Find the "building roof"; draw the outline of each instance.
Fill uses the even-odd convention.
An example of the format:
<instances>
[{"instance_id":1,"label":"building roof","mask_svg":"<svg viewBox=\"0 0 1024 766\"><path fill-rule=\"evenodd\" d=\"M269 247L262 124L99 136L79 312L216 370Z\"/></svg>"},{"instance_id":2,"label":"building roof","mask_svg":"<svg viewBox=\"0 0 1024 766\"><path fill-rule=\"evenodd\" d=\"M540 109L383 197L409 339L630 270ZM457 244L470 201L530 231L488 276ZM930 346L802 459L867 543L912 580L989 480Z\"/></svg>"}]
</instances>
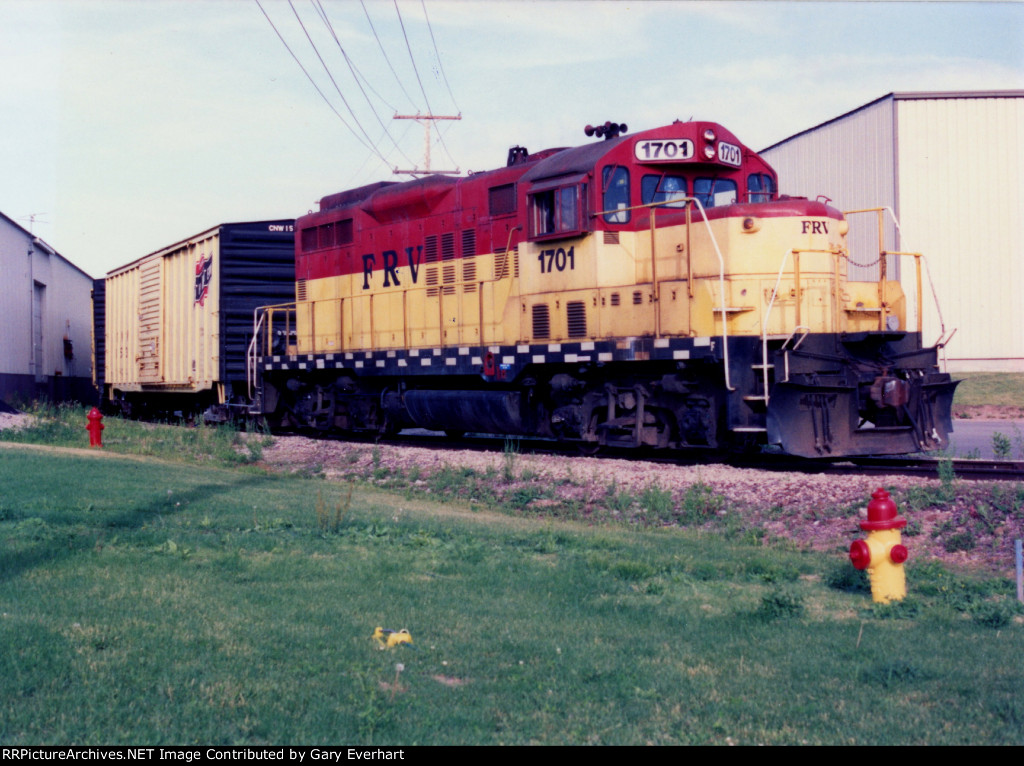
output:
<instances>
[{"instance_id":1,"label":"building roof","mask_svg":"<svg viewBox=\"0 0 1024 766\"><path fill-rule=\"evenodd\" d=\"M876 105L886 100L898 101L903 100L1007 98L1024 98L1024 89L996 91L935 91L913 92L892 92L829 120L804 130L762 149L757 153L763 153L776 148L797 138L844 119L863 110Z\"/></svg>"},{"instance_id":2,"label":"building roof","mask_svg":"<svg viewBox=\"0 0 1024 766\"><path fill-rule=\"evenodd\" d=\"M0 211L0 218L22 233L35 246L60 259L92 281L93 277L61 254L54 248L39 237L38 237L5 214Z\"/></svg>"}]
</instances>

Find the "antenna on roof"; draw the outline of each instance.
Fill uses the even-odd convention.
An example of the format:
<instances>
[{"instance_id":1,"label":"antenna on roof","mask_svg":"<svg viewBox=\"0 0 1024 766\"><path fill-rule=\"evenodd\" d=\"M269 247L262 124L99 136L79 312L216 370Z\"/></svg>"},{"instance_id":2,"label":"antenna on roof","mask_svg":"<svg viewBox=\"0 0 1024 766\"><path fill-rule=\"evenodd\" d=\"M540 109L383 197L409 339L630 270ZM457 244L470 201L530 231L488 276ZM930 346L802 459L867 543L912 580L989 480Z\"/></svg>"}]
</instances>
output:
<instances>
[{"instance_id":1,"label":"antenna on roof","mask_svg":"<svg viewBox=\"0 0 1024 766\"><path fill-rule=\"evenodd\" d=\"M29 222L29 232L34 234L33 228L37 218L48 215L47 213L31 213L26 216L21 217L16 220L27 221ZM48 222L40 220L41 223L46 223Z\"/></svg>"}]
</instances>

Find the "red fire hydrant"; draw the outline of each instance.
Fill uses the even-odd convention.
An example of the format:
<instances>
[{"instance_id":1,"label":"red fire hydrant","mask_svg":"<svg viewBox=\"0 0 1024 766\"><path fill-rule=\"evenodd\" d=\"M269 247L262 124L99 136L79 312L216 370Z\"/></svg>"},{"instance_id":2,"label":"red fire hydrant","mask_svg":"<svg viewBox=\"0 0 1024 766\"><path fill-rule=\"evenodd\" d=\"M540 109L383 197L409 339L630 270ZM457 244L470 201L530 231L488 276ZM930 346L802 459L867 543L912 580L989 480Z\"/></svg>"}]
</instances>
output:
<instances>
[{"instance_id":1,"label":"red fire hydrant","mask_svg":"<svg viewBox=\"0 0 1024 766\"><path fill-rule=\"evenodd\" d=\"M103 448L101 431L105 428L102 422L103 416L97 408L94 406L87 416L88 424L85 428L89 431L90 439L90 447L94 447Z\"/></svg>"},{"instance_id":2,"label":"red fire hydrant","mask_svg":"<svg viewBox=\"0 0 1024 766\"><path fill-rule=\"evenodd\" d=\"M872 495L872 499L868 506L868 518L859 525L868 533L866 540L856 540L851 545L849 555L852 565L859 570L867 569L874 601L883 604L895 600L902 600L906 595L906 583L903 565L908 557L908 550L901 542L900 530L906 526L907 521L897 515L897 508L886 490L879 488Z\"/></svg>"}]
</instances>

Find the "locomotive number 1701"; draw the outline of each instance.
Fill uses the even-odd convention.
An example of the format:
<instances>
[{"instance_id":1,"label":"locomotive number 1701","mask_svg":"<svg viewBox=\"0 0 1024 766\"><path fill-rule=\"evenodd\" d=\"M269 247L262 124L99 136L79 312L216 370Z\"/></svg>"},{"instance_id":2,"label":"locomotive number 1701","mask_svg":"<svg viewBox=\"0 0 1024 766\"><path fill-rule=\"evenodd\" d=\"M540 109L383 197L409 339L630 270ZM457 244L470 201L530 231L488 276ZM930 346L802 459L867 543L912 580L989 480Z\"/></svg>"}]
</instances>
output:
<instances>
[{"instance_id":1,"label":"locomotive number 1701","mask_svg":"<svg viewBox=\"0 0 1024 766\"><path fill-rule=\"evenodd\" d=\"M688 139L662 139L637 142L634 146L634 157L640 161L660 161L658 162L689 160L693 158L694 154L693 142Z\"/></svg>"},{"instance_id":2,"label":"locomotive number 1701","mask_svg":"<svg viewBox=\"0 0 1024 766\"><path fill-rule=\"evenodd\" d=\"M556 270L560 272L567 269L574 270L574 247L571 247L567 250L563 248L541 250L538 255L538 260L540 264L542 274L551 272Z\"/></svg>"}]
</instances>

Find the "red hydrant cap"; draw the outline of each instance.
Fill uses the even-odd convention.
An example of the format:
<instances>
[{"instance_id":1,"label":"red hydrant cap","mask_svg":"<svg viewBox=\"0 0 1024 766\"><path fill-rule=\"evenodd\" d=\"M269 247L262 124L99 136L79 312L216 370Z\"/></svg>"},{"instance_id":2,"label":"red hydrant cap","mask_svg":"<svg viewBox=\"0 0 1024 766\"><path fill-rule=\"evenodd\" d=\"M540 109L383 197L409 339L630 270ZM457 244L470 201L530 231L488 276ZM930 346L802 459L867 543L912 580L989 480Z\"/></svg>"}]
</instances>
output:
<instances>
[{"instance_id":1,"label":"red hydrant cap","mask_svg":"<svg viewBox=\"0 0 1024 766\"><path fill-rule=\"evenodd\" d=\"M863 570L867 568L870 562L871 554L868 544L863 540L856 540L851 545L849 553L850 560L855 569L859 570Z\"/></svg>"},{"instance_id":2,"label":"red hydrant cap","mask_svg":"<svg viewBox=\"0 0 1024 766\"><path fill-rule=\"evenodd\" d=\"M93 407L86 417L90 420L95 420L102 419L102 415L97 407Z\"/></svg>"},{"instance_id":3,"label":"red hydrant cap","mask_svg":"<svg viewBox=\"0 0 1024 766\"><path fill-rule=\"evenodd\" d=\"M889 554L892 561L897 564L902 564L908 559L909 553L907 548L901 544L897 544L892 547Z\"/></svg>"},{"instance_id":4,"label":"red hydrant cap","mask_svg":"<svg viewBox=\"0 0 1024 766\"><path fill-rule=\"evenodd\" d=\"M891 499L888 492L882 488L878 488L872 495L872 499L869 503L867 521L860 523L861 529L866 531L900 529L906 526L907 522L898 516L896 505Z\"/></svg>"}]
</instances>

